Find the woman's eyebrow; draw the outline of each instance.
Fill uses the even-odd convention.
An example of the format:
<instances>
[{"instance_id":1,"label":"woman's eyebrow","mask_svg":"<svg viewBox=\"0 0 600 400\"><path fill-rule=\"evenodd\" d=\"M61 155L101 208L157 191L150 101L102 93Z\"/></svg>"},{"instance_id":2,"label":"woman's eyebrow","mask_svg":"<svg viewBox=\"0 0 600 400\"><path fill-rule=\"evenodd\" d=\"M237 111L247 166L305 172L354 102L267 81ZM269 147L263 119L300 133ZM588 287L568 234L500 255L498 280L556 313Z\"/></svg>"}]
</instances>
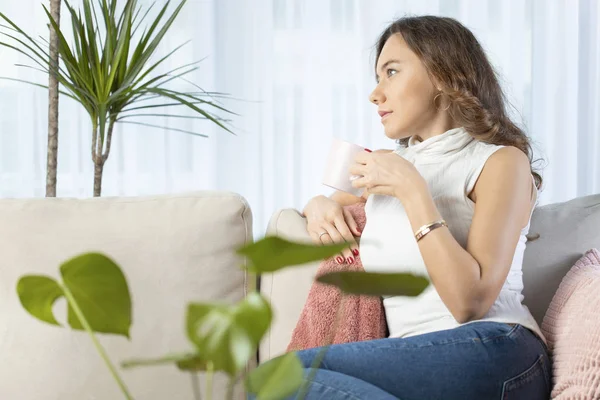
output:
<instances>
[{"instance_id":1,"label":"woman's eyebrow","mask_svg":"<svg viewBox=\"0 0 600 400\"><path fill-rule=\"evenodd\" d=\"M391 64L395 63L399 63L402 61L395 59L391 59L387 61L380 67L380 71L386 70L385 69L386 67ZM379 76L377 73L376 75L377 79Z\"/></svg>"}]
</instances>

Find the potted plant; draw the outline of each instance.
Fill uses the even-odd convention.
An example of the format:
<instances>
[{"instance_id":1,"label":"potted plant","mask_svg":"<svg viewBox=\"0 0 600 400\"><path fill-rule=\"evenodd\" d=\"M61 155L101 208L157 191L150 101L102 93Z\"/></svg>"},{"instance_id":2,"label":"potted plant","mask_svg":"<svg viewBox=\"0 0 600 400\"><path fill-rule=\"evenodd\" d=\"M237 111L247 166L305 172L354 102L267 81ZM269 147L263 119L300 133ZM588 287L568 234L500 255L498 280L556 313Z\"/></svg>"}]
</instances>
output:
<instances>
[{"instance_id":1,"label":"potted plant","mask_svg":"<svg viewBox=\"0 0 600 400\"><path fill-rule=\"evenodd\" d=\"M144 27L149 10L143 10L136 0L126 0L121 10L117 8L118 0L87 0L83 0L83 10L76 11L66 0L75 43L70 45L51 13L44 7L50 24L58 39L57 51L60 63L53 62L45 43L40 43L21 29L0 11L0 20L6 22L5 30L0 32L9 41L0 41L1 45L19 52L35 63L32 67L56 78L62 87L60 93L79 103L88 114L91 122L91 157L94 164L93 195L101 196L103 169L110 154L113 133L116 123L138 124L153 127L158 126L130 119L155 115L203 119L207 120L231 133L227 120L219 116L216 112L233 113L217 103L216 99L225 95L218 93L205 91L195 85L192 90L184 92L170 89L168 84L174 80L180 79L198 69L197 62L175 68L165 73L157 73L157 68L184 45L179 46L155 61L158 46L187 1L181 0L169 15L170 0L166 1L157 16ZM183 107L193 114L189 115L142 113L143 110L154 110L160 107ZM161 126L160 128L205 137L202 133ZM49 156L55 157L56 149L49 145ZM52 144L58 139L50 132ZM44 85L28 82L38 87L49 88ZM53 7L61 6L53 0Z\"/></svg>"}]
</instances>

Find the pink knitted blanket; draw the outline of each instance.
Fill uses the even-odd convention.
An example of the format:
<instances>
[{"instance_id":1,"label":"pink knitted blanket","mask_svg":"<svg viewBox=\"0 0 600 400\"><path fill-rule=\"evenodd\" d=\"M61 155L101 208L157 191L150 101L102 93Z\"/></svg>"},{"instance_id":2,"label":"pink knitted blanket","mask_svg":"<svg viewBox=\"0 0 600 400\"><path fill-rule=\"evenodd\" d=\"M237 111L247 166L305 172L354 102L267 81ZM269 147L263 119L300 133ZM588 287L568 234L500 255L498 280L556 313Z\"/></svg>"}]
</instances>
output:
<instances>
[{"instance_id":1,"label":"pink knitted blanket","mask_svg":"<svg viewBox=\"0 0 600 400\"><path fill-rule=\"evenodd\" d=\"M312 286L298 322L293 332L291 341L286 350L291 351L312 348L324 345L333 337L332 344L353 342L377 339L387 337L387 326L382 302L380 297L356 295L347 295L343 302L336 331L332 332L337 311L342 297L339 290L335 287L319 283L315 281ZM334 257L326 260L321 263L317 271L317 276L330 272L346 270L353 271L364 271L359 255L352 264L337 264ZM356 220L359 231L363 230L366 221L363 202L345 207Z\"/></svg>"}]
</instances>

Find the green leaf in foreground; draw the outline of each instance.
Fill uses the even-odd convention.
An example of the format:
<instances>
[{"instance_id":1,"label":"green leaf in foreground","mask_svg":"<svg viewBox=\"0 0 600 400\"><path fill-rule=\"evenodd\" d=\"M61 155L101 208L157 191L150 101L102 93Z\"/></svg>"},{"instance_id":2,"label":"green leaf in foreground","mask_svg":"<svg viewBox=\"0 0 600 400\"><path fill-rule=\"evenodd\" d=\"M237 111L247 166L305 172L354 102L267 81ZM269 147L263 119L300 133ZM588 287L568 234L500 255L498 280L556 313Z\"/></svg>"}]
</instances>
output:
<instances>
[{"instance_id":1,"label":"green leaf in foreground","mask_svg":"<svg viewBox=\"0 0 600 400\"><path fill-rule=\"evenodd\" d=\"M17 284L17 292L22 305L31 315L41 320L52 324L59 325L52 312L52 307L56 300L70 292L90 325L92 331L102 333L119 334L128 337L131 324L131 300L126 280L121 270L110 258L98 253L88 253L72 258L61 265L60 269L63 279L62 283L49 277L30 275L22 277ZM74 329L80 330L84 329L70 304L68 304L68 323Z\"/></svg>"},{"instance_id":2,"label":"green leaf in foreground","mask_svg":"<svg viewBox=\"0 0 600 400\"><path fill-rule=\"evenodd\" d=\"M256 395L258 400L278 400L286 398L294 393L301 386L303 378L303 366L294 351L268 361L250 372L246 380L246 388L248 392Z\"/></svg>"},{"instance_id":3,"label":"green leaf in foreground","mask_svg":"<svg viewBox=\"0 0 600 400\"><path fill-rule=\"evenodd\" d=\"M94 332L119 334L129 338L129 331L132 321L131 301L127 283L124 275L116 263L106 256L98 253L89 253L74 258L64 263L60 268L65 286L70 290L78 305ZM73 310L69 305L68 316L69 324L75 329L83 330L83 328Z\"/></svg>"},{"instance_id":4,"label":"green leaf in foreground","mask_svg":"<svg viewBox=\"0 0 600 400\"><path fill-rule=\"evenodd\" d=\"M134 359L125 361L121 363L121 366L126 369L139 367L156 366L168 364L175 364L180 370L189 371L206 371L206 362L202 360L198 354L192 353L184 353L182 354L174 354L152 359Z\"/></svg>"},{"instance_id":5,"label":"green leaf in foreground","mask_svg":"<svg viewBox=\"0 0 600 400\"><path fill-rule=\"evenodd\" d=\"M239 249L238 253L249 258L251 265L247 268L254 273L266 273L276 271L285 267L299 265L322 260L328 258L337 254L350 245L346 243L324 246L320 246L309 244L291 242L276 236L268 236L256 242Z\"/></svg>"},{"instance_id":6,"label":"green leaf in foreground","mask_svg":"<svg viewBox=\"0 0 600 400\"><path fill-rule=\"evenodd\" d=\"M255 353L261 339L268 329L272 320L272 311L267 301L259 293L253 292L237 304L231 305L200 303L193 303L188 306L187 319L187 331L189 339L195 344L199 354L213 363L215 370L225 372L233 377L244 368L249 360Z\"/></svg>"},{"instance_id":7,"label":"green leaf in foreground","mask_svg":"<svg viewBox=\"0 0 600 400\"><path fill-rule=\"evenodd\" d=\"M322 275L317 278L318 282L335 286L339 288L344 292L350 294L380 296L416 296L422 293L425 288L430 284L427 278L405 273L374 273L358 271L342 271L340 272L334 272Z\"/></svg>"},{"instance_id":8,"label":"green leaf in foreground","mask_svg":"<svg viewBox=\"0 0 600 400\"><path fill-rule=\"evenodd\" d=\"M23 307L33 316L45 322L56 325L60 325L56 320L53 314L52 307L57 299L63 296L63 292L59 284L51 278L43 276L31 276L23 276L19 281L17 287L18 296Z\"/></svg>"}]
</instances>

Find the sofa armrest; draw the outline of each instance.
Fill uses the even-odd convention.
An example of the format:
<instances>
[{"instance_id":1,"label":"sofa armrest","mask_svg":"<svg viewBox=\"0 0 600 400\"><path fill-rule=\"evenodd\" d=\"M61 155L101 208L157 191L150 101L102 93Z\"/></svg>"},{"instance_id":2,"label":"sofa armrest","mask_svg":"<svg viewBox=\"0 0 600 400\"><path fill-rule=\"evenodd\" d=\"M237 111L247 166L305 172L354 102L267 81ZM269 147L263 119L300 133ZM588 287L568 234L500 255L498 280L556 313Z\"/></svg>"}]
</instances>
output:
<instances>
[{"instance_id":1,"label":"sofa armrest","mask_svg":"<svg viewBox=\"0 0 600 400\"><path fill-rule=\"evenodd\" d=\"M273 323L262 342L259 351L259 361L263 362L284 353L290 341L292 334L307 298L318 267L320 262L316 262L288 268L270 274L261 275L260 291L270 302L274 311ZM272 236L277 236L291 241L313 243L306 229L306 219L296 209L281 209L274 213L269 222L266 234Z\"/></svg>"}]
</instances>

